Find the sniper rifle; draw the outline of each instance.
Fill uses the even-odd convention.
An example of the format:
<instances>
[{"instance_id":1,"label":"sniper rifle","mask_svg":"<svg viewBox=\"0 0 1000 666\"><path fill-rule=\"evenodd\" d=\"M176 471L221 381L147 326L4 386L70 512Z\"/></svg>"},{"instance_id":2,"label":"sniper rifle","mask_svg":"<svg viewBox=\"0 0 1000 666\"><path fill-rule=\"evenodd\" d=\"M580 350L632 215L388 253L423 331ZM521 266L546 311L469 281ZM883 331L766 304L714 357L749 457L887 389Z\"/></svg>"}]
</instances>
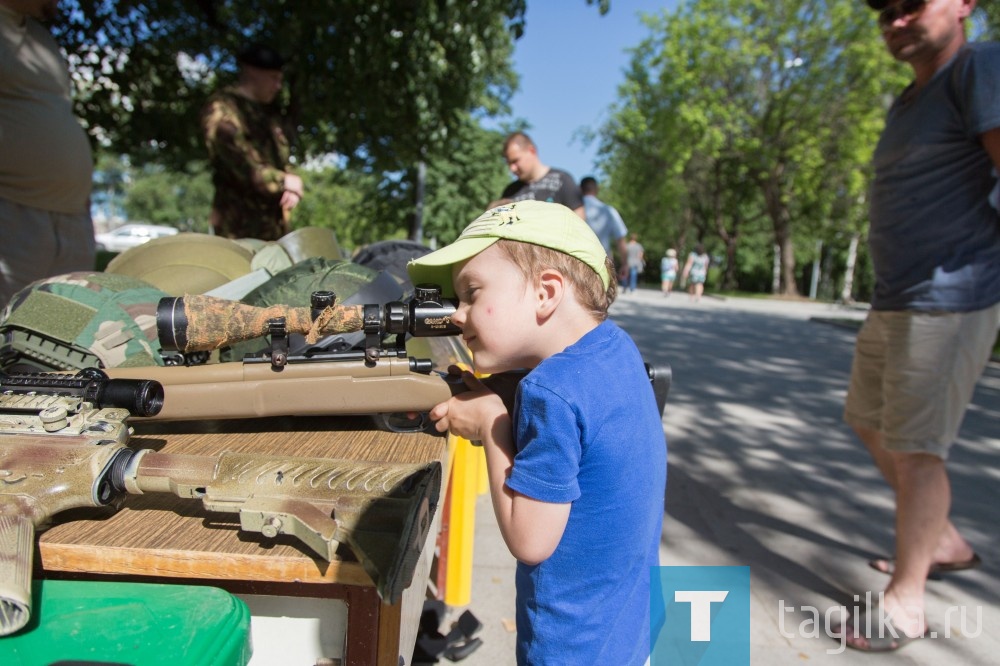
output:
<instances>
[{"instance_id":1,"label":"sniper rifle","mask_svg":"<svg viewBox=\"0 0 1000 666\"><path fill-rule=\"evenodd\" d=\"M108 371L113 378L153 377L163 385L168 399L160 412L151 418L163 420L189 420L287 416L370 414L382 428L397 431L432 431L425 415L432 407L467 389L459 376L435 369L432 359L407 356L406 339L457 335L461 330L451 321L458 301L441 297L440 286L418 285L410 301L360 305L337 305L333 292L313 292L310 308L279 305L262 308L202 295L163 298L157 309L157 334L163 349L174 353L167 368L115 368ZM202 364L190 362L206 352L265 335L271 336L268 350L245 356L242 362ZM483 381L502 397L512 411L514 392L523 370L489 376ZM646 366L662 414L671 380L670 366ZM293 335L306 336L301 344L290 343Z\"/></svg>"}]
</instances>

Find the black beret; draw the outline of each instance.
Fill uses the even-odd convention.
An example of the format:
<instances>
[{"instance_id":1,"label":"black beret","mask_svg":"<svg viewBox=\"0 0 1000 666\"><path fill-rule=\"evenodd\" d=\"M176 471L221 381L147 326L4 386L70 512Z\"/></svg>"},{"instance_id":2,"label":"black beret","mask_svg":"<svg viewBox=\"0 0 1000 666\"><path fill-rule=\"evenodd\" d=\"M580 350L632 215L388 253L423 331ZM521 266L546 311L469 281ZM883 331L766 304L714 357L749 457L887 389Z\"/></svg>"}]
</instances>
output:
<instances>
[{"instance_id":1,"label":"black beret","mask_svg":"<svg viewBox=\"0 0 1000 666\"><path fill-rule=\"evenodd\" d=\"M264 45L255 43L248 46L239 53L236 60L241 64L268 70L281 70L286 61L274 50Z\"/></svg>"},{"instance_id":2,"label":"black beret","mask_svg":"<svg viewBox=\"0 0 1000 666\"><path fill-rule=\"evenodd\" d=\"M875 10L880 11L887 7L890 3L890 0L866 0L869 7Z\"/></svg>"}]
</instances>

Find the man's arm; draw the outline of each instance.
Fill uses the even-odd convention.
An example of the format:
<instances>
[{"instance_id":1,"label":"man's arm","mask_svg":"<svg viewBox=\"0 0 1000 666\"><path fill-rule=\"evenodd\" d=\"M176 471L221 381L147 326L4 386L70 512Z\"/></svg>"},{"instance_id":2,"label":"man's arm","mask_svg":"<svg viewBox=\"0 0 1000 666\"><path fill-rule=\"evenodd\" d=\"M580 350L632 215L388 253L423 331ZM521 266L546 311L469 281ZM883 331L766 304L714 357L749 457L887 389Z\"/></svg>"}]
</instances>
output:
<instances>
[{"instance_id":1,"label":"man's arm","mask_svg":"<svg viewBox=\"0 0 1000 666\"><path fill-rule=\"evenodd\" d=\"M283 184L284 190L280 204L283 210L287 211L293 209L302 200L304 188L302 179L297 175L289 172L285 172Z\"/></svg>"},{"instance_id":2,"label":"man's arm","mask_svg":"<svg viewBox=\"0 0 1000 666\"><path fill-rule=\"evenodd\" d=\"M564 205L571 209L582 219L586 221L586 215L582 192L574 179L567 172L556 169L554 171L560 175L559 188L555 197L555 201Z\"/></svg>"},{"instance_id":3,"label":"man's arm","mask_svg":"<svg viewBox=\"0 0 1000 666\"><path fill-rule=\"evenodd\" d=\"M620 260L619 267L619 275L622 276L627 275L628 270L627 261L628 263L627 256L628 255L627 244L624 236L619 238L617 242Z\"/></svg>"},{"instance_id":4,"label":"man's arm","mask_svg":"<svg viewBox=\"0 0 1000 666\"><path fill-rule=\"evenodd\" d=\"M986 151L990 156L996 170L1000 175L1000 126L987 131L980 135L980 139Z\"/></svg>"},{"instance_id":5,"label":"man's arm","mask_svg":"<svg viewBox=\"0 0 1000 666\"><path fill-rule=\"evenodd\" d=\"M608 210L610 211L614 229L614 236L617 240L617 245L620 261L620 272L623 276L627 274L627 241L628 231L620 214L615 207L609 205Z\"/></svg>"}]
</instances>

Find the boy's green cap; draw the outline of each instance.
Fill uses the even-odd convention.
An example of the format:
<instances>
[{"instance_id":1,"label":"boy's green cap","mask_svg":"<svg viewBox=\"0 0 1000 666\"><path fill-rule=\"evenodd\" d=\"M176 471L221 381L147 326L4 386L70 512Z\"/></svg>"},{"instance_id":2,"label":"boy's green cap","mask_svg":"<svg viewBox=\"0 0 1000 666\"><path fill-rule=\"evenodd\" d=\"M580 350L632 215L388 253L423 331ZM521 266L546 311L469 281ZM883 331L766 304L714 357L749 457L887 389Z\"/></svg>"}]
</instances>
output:
<instances>
[{"instance_id":1,"label":"boy's green cap","mask_svg":"<svg viewBox=\"0 0 1000 666\"><path fill-rule=\"evenodd\" d=\"M603 246L589 226L574 212L562 204L526 200L498 206L488 210L466 227L454 243L411 261L406 265L413 284L431 283L440 285L444 296L455 296L452 281L452 267L473 257L501 239L516 241L538 245L573 256L588 265L598 274L606 289L610 284L610 277L605 263L607 254Z\"/></svg>"}]
</instances>

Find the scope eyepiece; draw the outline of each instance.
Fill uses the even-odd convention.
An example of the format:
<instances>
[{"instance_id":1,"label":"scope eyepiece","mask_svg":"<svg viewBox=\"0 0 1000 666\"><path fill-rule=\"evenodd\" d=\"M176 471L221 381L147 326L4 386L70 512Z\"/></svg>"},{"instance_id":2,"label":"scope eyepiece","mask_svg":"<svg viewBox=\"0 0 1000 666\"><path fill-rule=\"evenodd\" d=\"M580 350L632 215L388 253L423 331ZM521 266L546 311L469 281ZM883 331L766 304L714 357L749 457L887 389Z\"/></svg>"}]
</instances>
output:
<instances>
[{"instance_id":1,"label":"scope eyepiece","mask_svg":"<svg viewBox=\"0 0 1000 666\"><path fill-rule=\"evenodd\" d=\"M188 341L187 335L188 321L185 310L183 297L163 297L158 303L156 316L157 334L161 347L167 351L185 351Z\"/></svg>"}]
</instances>

